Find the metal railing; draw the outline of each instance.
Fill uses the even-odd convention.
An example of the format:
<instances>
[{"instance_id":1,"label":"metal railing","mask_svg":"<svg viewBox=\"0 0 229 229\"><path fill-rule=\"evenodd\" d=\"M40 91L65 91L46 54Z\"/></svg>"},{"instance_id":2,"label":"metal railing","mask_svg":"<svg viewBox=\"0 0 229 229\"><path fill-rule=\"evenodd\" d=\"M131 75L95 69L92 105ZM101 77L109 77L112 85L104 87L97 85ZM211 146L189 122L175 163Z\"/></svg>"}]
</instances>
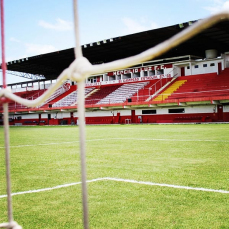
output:
<instances>
[{"instance_id":1,"label":"metal railing","mask_svg":"<svg viewBox=\"0 0 229 229\"><path fill-rule=\"evenodd\" d=\"M177 68L178 67L173 67L173 69L167 74L166 75L172 77L163 77L164 75L160 75L160 80L155 83L154 85L150 86L148 90L149 90L149 97L154 94L155 94L157 90L158 90L163 86L170 81L172 80L170 79L177 77L178 75L178 73L174 74L176 75L171 76L171 75L172 72L173 74ZM163 80L167 82L165 82L163 84ZM153 89L154 87L154 91ZM164 80L165 79L167 80Z\"/></svg>"}]
</instances>

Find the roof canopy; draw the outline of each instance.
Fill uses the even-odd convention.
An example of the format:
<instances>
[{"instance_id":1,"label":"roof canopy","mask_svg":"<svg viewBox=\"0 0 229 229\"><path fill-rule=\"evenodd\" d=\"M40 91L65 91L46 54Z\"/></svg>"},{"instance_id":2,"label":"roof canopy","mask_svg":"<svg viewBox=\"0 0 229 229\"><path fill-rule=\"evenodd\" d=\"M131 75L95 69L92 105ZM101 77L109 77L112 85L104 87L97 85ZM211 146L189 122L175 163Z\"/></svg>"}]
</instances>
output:
<instances>
[{"instance_id":1,"label":"roof canopy","mask_svg":"<svg viewBox=\"0 0 229 229\"><path fill-rule=\"evenodd\" d=\"M114 38L85 45L82 46L84 56L93 64L104 63L123 58L138 54L158 44L174 35L194 23L193 21L157 29L151 30L129 35ZM219 55L229 50L229 21L221 21L210 28L205 30L196 36L173 49L159 58L166 58L187 55L191 55L205 57L205 50L210 49L216 49ZM56 79L61 72L70 65L70 64L74 59L74 48L63 50L13 61L7 63L7 70L28 73L36 75L43 75L47 80L52 79Z\"/></svg>"}]
</instances>

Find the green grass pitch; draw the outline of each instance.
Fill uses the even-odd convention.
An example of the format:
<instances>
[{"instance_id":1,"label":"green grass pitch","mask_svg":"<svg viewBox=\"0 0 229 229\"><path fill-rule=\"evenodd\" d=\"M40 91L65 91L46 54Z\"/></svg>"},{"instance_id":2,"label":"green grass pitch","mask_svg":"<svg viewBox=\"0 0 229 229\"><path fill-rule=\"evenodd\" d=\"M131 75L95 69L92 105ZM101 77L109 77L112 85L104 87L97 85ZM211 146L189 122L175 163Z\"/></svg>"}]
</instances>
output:
<instances>
[{"instance_id":1,"label":"green grass pitch","mask_svg":"<svg viewBox=\"0 0 229 229\"><path fill-rule=\"evenodd\" d=\"M105 179L88 183L89 205L90 227L98 229L105 228L213 228L229 228L229 193L210 192L177 188L139 183L129 183L124 180L131 180L163 184L229 191L229 124L208 124L206 125L114 125L86 126L87 140L87 179L91 180L104 177L124 179L123 181ZM45 127L10 127L12 192L16 193L25 191L56 187L57 185L69 184L80 181L79 144L79 138L78 127L73 126ZM81 184L76 184L71 186L39 192L12 196L14 218L24 229L37 228L82 228ZM4 195L6 194L3 128L1 126L0 151L0 223L7 221L7 204Z\"/></svg>"}]
</instances>

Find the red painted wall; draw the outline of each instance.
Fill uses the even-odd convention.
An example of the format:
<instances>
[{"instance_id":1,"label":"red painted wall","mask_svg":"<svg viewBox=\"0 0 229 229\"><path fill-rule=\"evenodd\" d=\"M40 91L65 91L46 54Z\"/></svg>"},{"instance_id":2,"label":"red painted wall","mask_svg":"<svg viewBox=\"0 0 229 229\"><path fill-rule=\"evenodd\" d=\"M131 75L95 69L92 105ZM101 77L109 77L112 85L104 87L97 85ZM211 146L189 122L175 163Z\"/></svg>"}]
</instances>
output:
<instances>
[{"instance_id":1,"label":"red painted wall","mask_svg":"<svg viewBox=\"0 0 229 229\"><path fill-rule=\"evenodd\" d=\"M142 119L142 123L192 123L211 122L215 122L222 121L217 113L202 113L190 114L186 114L180 113L182 114L163 114L161 115L157 114L145 115L141 115ZM127 116L114 116L92 117L86 117L85 119L87 124L124 124L129 122L130 119L130 123L140 123L140 119L138 119L138 115L132 115ZM15 123L22 123L22 125L66 125L77 124L77 117L71 117L73 118L55 119L49 119L51 120L45 119L23 119L19 120L15 119L10 122L10 125L15 125ZM223 122L229 122L229 112L223 112Z\"/></svg>"}]
</instances>

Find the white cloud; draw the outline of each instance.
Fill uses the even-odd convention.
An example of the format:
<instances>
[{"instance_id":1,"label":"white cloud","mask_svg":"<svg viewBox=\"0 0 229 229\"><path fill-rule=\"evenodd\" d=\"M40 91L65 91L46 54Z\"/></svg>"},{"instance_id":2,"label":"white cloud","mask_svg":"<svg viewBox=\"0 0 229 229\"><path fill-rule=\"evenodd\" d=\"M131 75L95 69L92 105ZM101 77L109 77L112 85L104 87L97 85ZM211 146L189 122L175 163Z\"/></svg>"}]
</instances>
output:
<instances>
[{"instance_id":1,"label":"white cloud","mask_svg":"<svg viewBox=\"0 0 229 229\"><path fill-rule=\"evenodd\" d=\"M42 20L41 20L38 22L39 26L44 27L42 28L50 29L58 31L69 31L73 30L73 23L69 21L61 20L63 19L58 18L54 24L49 23Z\"/></svg>"},{"instance_id":2,"label":"white cloud","mask_svg":"<svg viewBox=\"0 0 229 229\"><path fill-rule=\"evenodd\" d=\"M29 55L37 55L47 53L53 52L57 50L54 46L50 45L45 45L35 44L27 43L26 45L25 43L26 49L26 53L27 57Z\"/></svg>"},{"instance_id":3,"label":"white cloud","mask_svg":"<svg viewBox=\"0 0 229 229\"><path fill-rule=\"evenodd\" d=\"M212 14L214 14L221 10L229 10L229 1L219 0L213 0L209 1L209 6L204 7L204 9L208 11Z\"/></svg>"},{"instance_id":4,"label":"white cloud","mask_svg":"<svg viewBox=\"0 0 229 229\"><path fill-rule=\"evenodd\" d=\"M229 1L226 1L223 5L223 9L228 10L229 10Z\"/></svg>"},{"instance_id":5,"label":"white cloud","mask_svg":"<svg viewBox=\"0 0 229 229\"><path fill-rule=\"evenodd\" d=\"M12 37L10 37L10 41L20 43L21 41L16 38Z\"/></svg>"},{"instance_id":6,"label":"white cloud","mask_svg":"<svg viewBox=\"0 0 229 229\"><path fill-rule=\"evenodd\" d=\"M130 18L124 17L122 20L125 26L125 32L128 34L140 32L144 31L158 28L158 26L155 22L151 22L143 18L138 21Z\"/></svg>"}]
</instances>

